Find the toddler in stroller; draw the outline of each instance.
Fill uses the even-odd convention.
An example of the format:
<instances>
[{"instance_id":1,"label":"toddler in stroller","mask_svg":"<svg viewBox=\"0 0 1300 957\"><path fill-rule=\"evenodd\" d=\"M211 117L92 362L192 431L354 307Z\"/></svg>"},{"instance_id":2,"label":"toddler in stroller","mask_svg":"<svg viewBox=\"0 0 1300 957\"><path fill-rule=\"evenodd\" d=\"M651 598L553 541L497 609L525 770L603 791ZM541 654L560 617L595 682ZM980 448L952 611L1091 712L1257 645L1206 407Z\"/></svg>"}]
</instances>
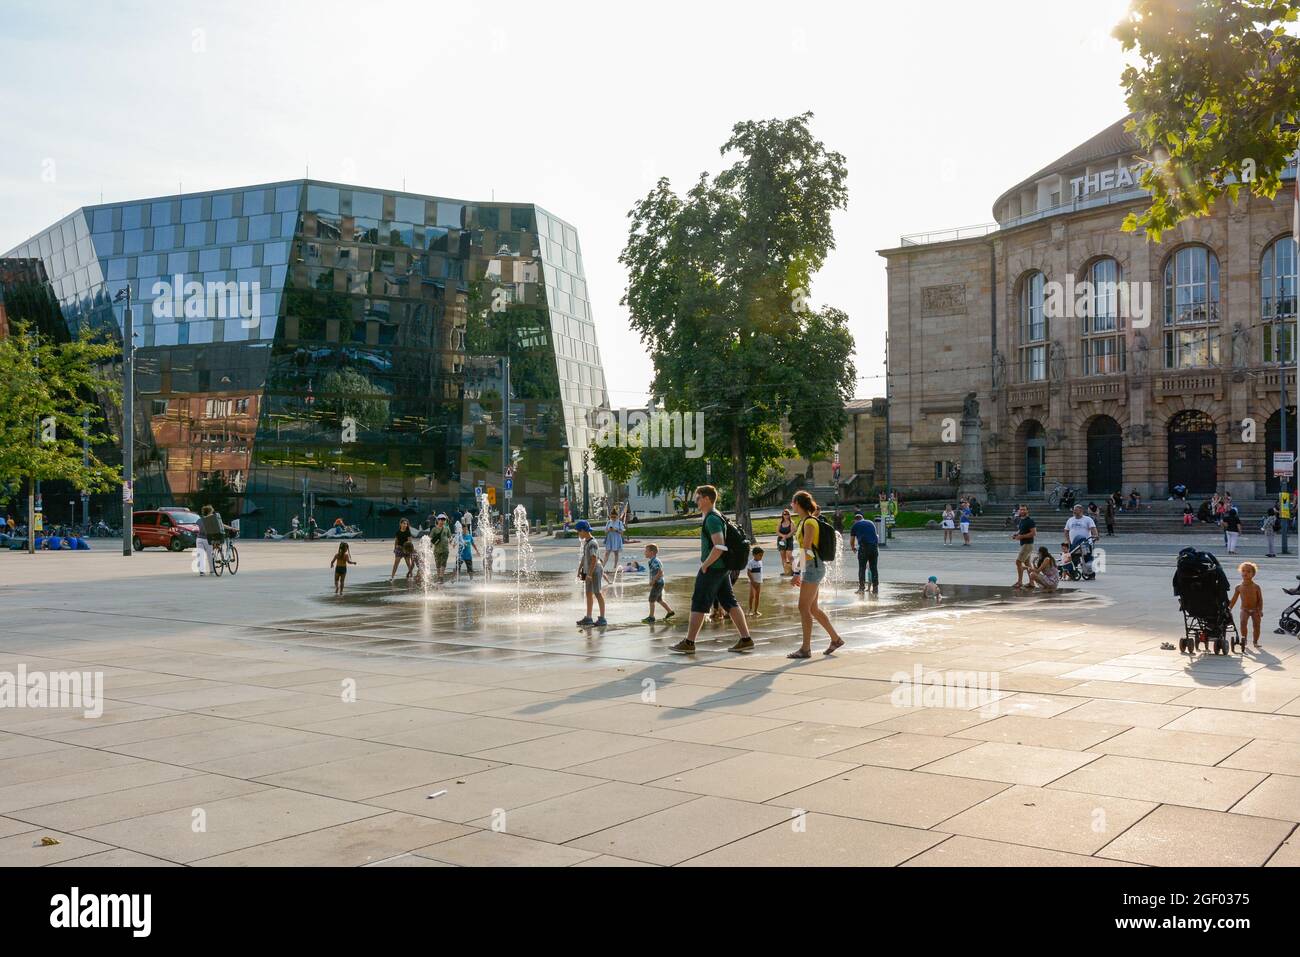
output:
<instances>
[{"instance_id":1,"label":"toddler in stroller","mask_svg":"<svg viewBox=\"0 0 1300 957\"><path fill-rule=\"evenodd\" d=\"M1060 564L1060 572L1062 577L1071 581L1088 580L1094 580L1096 576L1093 563L1093 547L1091 539L1086 536L1077 536L1071 544L1062 543L1062 549L1064 560Z\"/></svg>"},{"instance_id":2,"label":"toddler in stroller","mask_svg":"<svg viewBox=\"0 0 1300 957\"><path fill-rule=\"evenodd\" d=\"M1244 653L1244 642L1239 638L1228 601L1229 583L1217 558L1211 553L1188 547L1180 550L1172 585L1184 617L1185 633L1179 644L1178 651L1194 655L1198 644L1203 645L1208 652L1212 647L1215 654L1228 655L1230 648L1240 644Z\"/></svg>"}]
</instances>

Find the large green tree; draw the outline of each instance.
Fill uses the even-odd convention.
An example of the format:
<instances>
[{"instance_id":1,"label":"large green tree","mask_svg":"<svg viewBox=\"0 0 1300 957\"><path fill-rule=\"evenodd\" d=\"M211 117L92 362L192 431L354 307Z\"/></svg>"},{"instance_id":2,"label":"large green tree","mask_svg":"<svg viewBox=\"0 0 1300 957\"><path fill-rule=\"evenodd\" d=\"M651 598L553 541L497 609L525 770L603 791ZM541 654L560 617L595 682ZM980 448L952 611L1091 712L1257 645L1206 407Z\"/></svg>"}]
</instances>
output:
<instances>
[{"instance_id":1,"label":"large green tree","mask_svg":"<svg viewBox=\"0 0 1300 957\"><path fill-rule=\"evenodd\" d=\"M5 398L0 404L0 479L25 481L28 489L28 551L34 551L34 492L36 481L64 480L88 492L106 491L120 484L120 468L102 463L94 449L112 441L101 413L101 400L113 400L120 386L106 374L106 364L117 357L120 349L111 343L94 342L84 337L60 343L39 335L22 319L12 323L8 336L0 339L0 382L4 382ZM83 442L90 447L83 462Z\"/></svg>"},{"instance_id":2,"label":"large green tree","mask_svg":"<svg viewBox=\"0 0 1300 957\"><path fill-rule=\"evenodd\" d=\"M853 341L844 312L832 308L812 309L808 303L812 278L835 245L830 216L847 205L845 158L822 145L810 132L811 113L791 118L737 123L720 152L734 162L712 179L705 174L680 198L664 178L630 211L631 227L621 258L630 275L623 302L629 308L630 322L648 348L655 368L651 389L669 411L705 414L706 459L729 463L738 523L748 529L751 475L763 473L788 451L770 437L785 417L798 453L808 457L829 452L846 422L845 404L854 389Z\"/></svg>"},{"instance_id":3,"label":"large green tree","mask_svg":"<svg viewBox=\"0 0 1300 957\"><path fill-rule=\"evenodd\" d=\"M1152 193L1149 206L1126 217L1125 230L1143 229L1153 240L1185 218L1207 214L1214 201L1225 194L1234 201L1244 187L1256 195L1271 198L1278 193L1286 157L1298 148L1297 125L1300 121L1300 0L1134 0L1126 18L1114 31L1126 51L1135 51L1141 63L1127 67L1121 78L1133 116L1129 126L1154 164L1143 173L1142 185Z\"/></svg>"}]
</instances>

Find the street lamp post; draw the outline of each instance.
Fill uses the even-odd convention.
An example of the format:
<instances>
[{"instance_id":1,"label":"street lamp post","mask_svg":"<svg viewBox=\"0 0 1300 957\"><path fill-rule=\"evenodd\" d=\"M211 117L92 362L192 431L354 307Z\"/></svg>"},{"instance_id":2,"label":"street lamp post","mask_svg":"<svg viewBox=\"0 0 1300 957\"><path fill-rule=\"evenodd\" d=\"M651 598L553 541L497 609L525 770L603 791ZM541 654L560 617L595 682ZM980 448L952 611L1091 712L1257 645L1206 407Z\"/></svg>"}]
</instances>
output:
<instances>
[{"instance_id":1,"label":"street lamp post","mask_svg":"<svg viewBox=\"0 0 1300 957\"><path fill-rule=\"evenodd\" d=\"M1280 399L1280 452L1287 452L1287 388L1286 379L1287 371L1283 363L1283 357L1281 347L1281 332L1283 327L1279 326L1274 337L1278 364L1281 394ZM1289 554L1288 547L1288 520L1281 520L1281 555ZM1290 482L1289 476L1282 478L1283 490L1288 490Z\"/></svg>"},{"instance_id":2,"label":"street lamp post","mask_svg":"<svg viewBox=\"0 0 1300 957\"><path fill-rule=\"evenodd\" d=\"M134 343L133 316L131 306L131 292L129 285L118 292L113 301L124 301L123 326L123 480L122 493L123 515L122 522L123 556L130 557L133 549L133 469L134 451L133 447L134 431L133 403L134 395L134 369L133 365Z\"/></svg>"},{"instance_id":3,"label":"street lamp post","mask_svg":"<svg viewBox=\"0 0 1300 957\"><path fill-rule=\"evenodd\" d=\"M590 520L589 474L588 475L590 450L584 449L583 454L583 517Z\"/></svg>"},{"instance_id":4,"label":"street lamp post","mask_svg":"<svg viewBox=\"0 0 1300 957\"><path fill-rule=\"evenodd\" d=\"M503 478L502 495L502 543L508 543L510 523L507 518L508 504L513 498L511 489L506 488L507 481L513 484L511 468L510 429L510 373L509 340L507 338L507 350L503 359L503 378L504 382L503 401L502 452L502 474Z\"/></svg>"}]
</instances>

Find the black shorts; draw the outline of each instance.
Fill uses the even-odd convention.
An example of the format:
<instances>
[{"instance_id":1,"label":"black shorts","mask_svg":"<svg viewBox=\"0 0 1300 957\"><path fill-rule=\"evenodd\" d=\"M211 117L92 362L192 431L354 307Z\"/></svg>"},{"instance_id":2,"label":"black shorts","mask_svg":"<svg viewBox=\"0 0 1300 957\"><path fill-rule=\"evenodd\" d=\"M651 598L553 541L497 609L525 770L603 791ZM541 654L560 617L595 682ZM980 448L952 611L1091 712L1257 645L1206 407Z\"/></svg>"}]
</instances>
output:
<instances>
[{"instance_id":1,"label":"black shorts","mask_svg":"<svg viewBox=\"0 0 1300 957\"><path fill-rule=\"evenodd\" d=\"M346 567L336 567L334 574L336 579L340 579L345 577L347 573Z\"/></svg>"},{"instance_id":2,"label":"black shorts","mask_svg":"<svg viewBox=\"0 0 1300 957\"><path fill-rule=\"evenodd\" d=\"M738 606L732 589L730 576L724 569L719 571L697 572L691 603L691 613L709 613L715 602L727 611Z\"/></svg>"}]
</instances>

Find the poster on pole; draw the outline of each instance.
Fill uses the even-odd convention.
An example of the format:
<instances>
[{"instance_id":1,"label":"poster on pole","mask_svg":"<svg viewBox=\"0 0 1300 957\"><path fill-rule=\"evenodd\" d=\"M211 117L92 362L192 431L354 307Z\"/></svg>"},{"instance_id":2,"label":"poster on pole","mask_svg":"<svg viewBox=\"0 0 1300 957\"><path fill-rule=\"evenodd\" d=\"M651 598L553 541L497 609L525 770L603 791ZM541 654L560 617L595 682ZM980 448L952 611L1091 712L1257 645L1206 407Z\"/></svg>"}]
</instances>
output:
<instances>
[{"instance_id":1,"label":"poster on pole","mask_svg":"<svg viewBox=\"0 0 1300 957\"><path fill-rule=\"evenodd\" d=\"M1280 451L1273 454L1273 475L1276 477L1289 477L1294 473L1295 463L1295 452L1282 452Z\"/></svg>"}]
</instances>

